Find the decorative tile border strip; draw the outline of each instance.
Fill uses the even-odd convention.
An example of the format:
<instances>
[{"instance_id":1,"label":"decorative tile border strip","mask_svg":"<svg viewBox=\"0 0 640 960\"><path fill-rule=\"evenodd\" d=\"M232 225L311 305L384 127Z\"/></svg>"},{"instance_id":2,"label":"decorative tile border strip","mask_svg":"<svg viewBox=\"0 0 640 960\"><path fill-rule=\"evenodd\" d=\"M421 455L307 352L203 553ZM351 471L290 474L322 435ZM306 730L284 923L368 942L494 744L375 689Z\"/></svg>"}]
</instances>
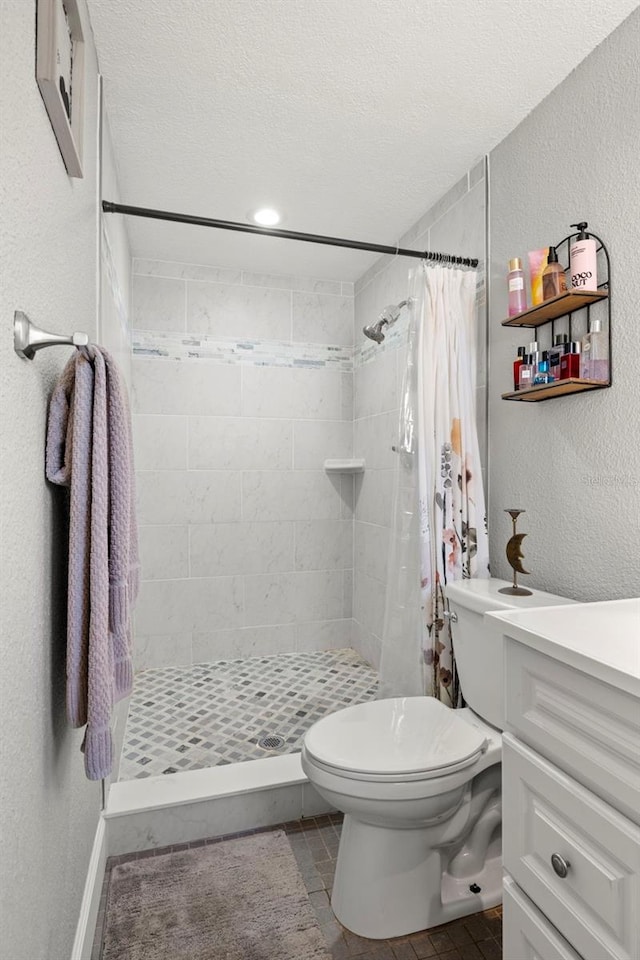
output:
<instances>
[{"instance_id":1,"label":"decorative tile border strip","mask_svg":"<svg viewBox=\"0 0 640 960\"><path fill-rule=\"evenodd\" d=\"M208 359L223 363L305 368L326 368L344 372L353 371L353 347L287 342L272 340L237 340L206 335L195 335L133 330L133 356L138 357L179 360L194 359Z\"/></svg>"}]
</instances>

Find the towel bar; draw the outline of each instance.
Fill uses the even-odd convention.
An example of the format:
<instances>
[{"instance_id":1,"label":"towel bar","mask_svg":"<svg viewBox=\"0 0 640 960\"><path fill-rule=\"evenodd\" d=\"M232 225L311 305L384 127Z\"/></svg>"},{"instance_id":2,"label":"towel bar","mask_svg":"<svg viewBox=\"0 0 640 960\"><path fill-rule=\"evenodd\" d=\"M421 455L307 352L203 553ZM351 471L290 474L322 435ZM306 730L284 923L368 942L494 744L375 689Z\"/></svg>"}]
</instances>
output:
<instances>
[{"instance_id":1,"label":"towel bar","mask_svg":"<svg viewBox=\"0 0 640 960\"><path fill-rule=\"evenodd\" d=\"M48 332L37 327L32 323L26 314L21 311L14 311L14 348L19 357L26 359L33 359L37 351L46 347L55 345L88 346L89 338L87 334L82 332L74 332L71 336L59 335Z\"/></svg>"}]
</instances>

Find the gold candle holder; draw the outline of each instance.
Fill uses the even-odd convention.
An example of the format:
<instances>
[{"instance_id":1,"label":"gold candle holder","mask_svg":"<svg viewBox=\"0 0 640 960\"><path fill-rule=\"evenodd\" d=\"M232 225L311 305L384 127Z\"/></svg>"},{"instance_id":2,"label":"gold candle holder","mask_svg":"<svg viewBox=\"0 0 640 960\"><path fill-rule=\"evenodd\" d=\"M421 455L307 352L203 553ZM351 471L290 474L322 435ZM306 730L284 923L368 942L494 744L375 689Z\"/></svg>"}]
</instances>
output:
<instances>
[{"instance_id":1,"label":"gold candle holder","mask_svg":"<svg viewBox=\"0 0 640 960\"><path fill-rule=\"evenodd\" d=\"M518 533L516 528L518 516L526 511L512 508L504 510L511 516L512 522L512 535L506 546L506 555L509 563L513 570L513 584L509 587L500 588L498 592L508 595L515 596L532 596L532 591L519 586L517 580L518 573L528 575L529 572L524 569L521 562L524 557L521 547L522 541L527 534L525 533Z\"/></svg>"}]
</instances>

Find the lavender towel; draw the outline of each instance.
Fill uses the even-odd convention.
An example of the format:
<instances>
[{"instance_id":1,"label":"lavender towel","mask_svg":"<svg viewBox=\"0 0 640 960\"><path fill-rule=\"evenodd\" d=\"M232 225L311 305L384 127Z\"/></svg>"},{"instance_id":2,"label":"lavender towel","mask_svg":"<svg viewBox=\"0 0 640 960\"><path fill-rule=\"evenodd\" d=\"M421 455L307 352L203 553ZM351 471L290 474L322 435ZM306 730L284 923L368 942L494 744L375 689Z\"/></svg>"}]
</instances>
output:
<instances>
[{"instance_id":1,"label":"lavender towel","mask_svg":"<svg viewBox=\"0 0 640 960\"><path fill-rule=\"evenodd\" d=\"M103 348L91 346L75 353L67 364L53 392L49 412L46 454L46 476L51 482L70 488L67 650L67 710L70 723L76 727L87 725L83 745L87 778L95 780L109 776L113 762L111 719L113 705L131 692L133 678L132 661L131 609L137 595L139 574L131 423L126 390L113 359Z\"/></svg>"}]
</instances>

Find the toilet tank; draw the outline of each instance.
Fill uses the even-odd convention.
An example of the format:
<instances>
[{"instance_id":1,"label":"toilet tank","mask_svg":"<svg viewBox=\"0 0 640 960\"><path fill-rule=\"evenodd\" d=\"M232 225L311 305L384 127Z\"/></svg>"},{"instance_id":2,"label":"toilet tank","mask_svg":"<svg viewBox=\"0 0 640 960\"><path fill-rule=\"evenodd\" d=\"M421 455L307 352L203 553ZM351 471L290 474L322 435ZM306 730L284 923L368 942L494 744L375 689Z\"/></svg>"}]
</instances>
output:
<instances>
[{"instance_id":1,"label":"toilet tank","mask_svg":"<svg viewBox=\"0 0 640 960\"><path fill-rule=\"evenodd\" d=\"M523 597L505 595L499 592L500 588L511 586L507 581L491 578L461 580L447 585L445 591L450 611L458 617L451 625L455 656L463 697L470 708L483 719L500 730L504 729L504 643L502 635L494 627L489 628L483 620L484 614L491 611L550 606L574 602L547 592L533 590L531 595Z\"/></svg>"}]
</instances>

